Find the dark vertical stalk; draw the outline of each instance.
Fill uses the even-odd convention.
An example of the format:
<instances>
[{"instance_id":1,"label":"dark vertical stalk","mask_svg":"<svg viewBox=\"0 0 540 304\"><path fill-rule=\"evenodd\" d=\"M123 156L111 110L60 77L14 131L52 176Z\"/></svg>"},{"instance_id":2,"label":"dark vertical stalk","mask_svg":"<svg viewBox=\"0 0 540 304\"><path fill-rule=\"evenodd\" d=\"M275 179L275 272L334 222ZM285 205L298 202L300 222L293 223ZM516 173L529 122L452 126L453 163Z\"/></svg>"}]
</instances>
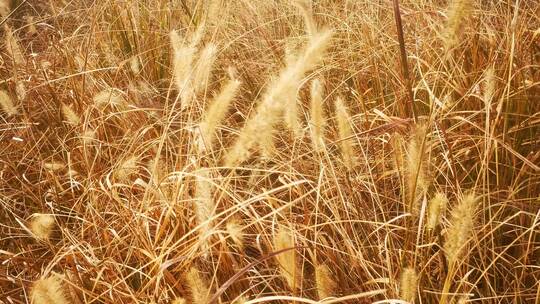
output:
<instances>
[{"instance_id":1,"label":"dark vertical stalk","mask_svg":"<svg viewBox=\"0 0 540 304\"><path fill-rule=\"evenodd\" d=\"M393 0L395 20L397 29L397 33L400 49L400 53L402 70L403 76L405 80L406 88L408 95L409 102L408 106L404 106L405 113L407 117L410 117L411 111L415 122L417 121L417 116L414 104L414 99L411 82L410 75L408 67L407 58L407 53L406 51L401 17L399 5L399 0Z\"/></svg>"}]
</instances>

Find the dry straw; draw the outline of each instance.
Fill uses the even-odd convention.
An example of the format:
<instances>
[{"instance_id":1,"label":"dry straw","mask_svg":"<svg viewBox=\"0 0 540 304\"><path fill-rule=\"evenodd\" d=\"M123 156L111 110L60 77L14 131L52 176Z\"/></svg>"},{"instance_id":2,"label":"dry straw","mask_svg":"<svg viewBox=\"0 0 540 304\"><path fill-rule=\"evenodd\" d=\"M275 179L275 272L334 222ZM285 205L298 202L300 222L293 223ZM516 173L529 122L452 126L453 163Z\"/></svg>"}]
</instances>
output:
<instances>
[{"instance_id":1,"label":"dry straw","mask_svg":"<svg viewBox=\"0 0 540 304\"><path fill-rule=\"evenodd\" d=\"M71 303L65 293L63 285L61 278L57 275L54 274L46 278L42 278L34 282L30 292L31 304L66 304Z\"/></svg>"}]
</instances>

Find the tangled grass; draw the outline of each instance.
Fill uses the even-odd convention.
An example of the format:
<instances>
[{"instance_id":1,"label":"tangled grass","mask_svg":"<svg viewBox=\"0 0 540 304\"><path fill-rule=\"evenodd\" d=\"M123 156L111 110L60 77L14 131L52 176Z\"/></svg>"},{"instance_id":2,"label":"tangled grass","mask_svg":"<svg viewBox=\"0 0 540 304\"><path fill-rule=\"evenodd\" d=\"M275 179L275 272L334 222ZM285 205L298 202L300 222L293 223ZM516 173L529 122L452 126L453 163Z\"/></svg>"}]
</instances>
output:
<instances>
[{"instance_id":1,"label":"tangled grass","mask_svg":"<svg viewBox=\"0 0 540 304\"><path fill-rule=\"evenodd\" d=\"M0 105L0 302L5 303L456 303L540 303L540 1L405 0L372 0L178 1L0 0L2 31Z\"/></svg>"}]
</instances>

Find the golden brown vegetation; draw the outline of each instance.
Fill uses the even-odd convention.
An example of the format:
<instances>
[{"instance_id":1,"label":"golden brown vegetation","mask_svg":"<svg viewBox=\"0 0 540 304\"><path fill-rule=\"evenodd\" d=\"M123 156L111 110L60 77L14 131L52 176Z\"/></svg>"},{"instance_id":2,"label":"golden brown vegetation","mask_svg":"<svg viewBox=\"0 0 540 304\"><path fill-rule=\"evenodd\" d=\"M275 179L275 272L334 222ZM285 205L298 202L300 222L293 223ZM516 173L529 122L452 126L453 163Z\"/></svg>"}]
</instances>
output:
<instances>
[{"instance_id":1,"label":"golden brown vegetation","mask_svg":"<svg viewBox=\"0 0 540 304\"><path fill-rule=\"evenodd\" d=\"M75 0L1 0L0 97L0 303L358 303L540 303L540 66L540 1L399 0L398 19L393 14L395 1L264 0L153 0L99 1Z\"/></svg>"}]
</instances>

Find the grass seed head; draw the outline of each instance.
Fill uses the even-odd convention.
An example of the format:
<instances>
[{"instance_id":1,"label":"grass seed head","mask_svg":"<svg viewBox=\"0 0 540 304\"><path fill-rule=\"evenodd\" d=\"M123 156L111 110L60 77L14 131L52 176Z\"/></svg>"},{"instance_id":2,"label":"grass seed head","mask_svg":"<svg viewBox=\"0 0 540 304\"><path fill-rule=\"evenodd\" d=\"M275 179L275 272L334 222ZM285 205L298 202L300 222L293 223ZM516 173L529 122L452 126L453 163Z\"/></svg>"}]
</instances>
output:
<instances>
[{"instance_id":1,"label":"grass seed head","mask_svg":"<svg viewBox=\"0 0 540 304\"><path fill-rule=\"evenodd\" d=\"M413 303L416 298L417 291L418 285L418 276L414 268L408 267L403 269L401 274L400 281L400 298L408 302Z\"/></svg>"},{"instance_id":2,"label":"grass seed head","mask_svg":"<svg viewBox=\"0 0 540 304\"><path fill-rule=\"evenodd\" d=\"M6 91L0 90L0 107L2 111L6 113L8 117L11 116L16 115L18 114L18 110L14 103L12 99Z\"/></svg>"},{"instance_id":3,"label":"grass seed head","mask_svg":"<svg viewBox=\"0 0 540 304\"><path fill-rule=\"evenodd\" d=\"M206 280L199 270L195 267L191 267L186 275L186 282L188 286L189 290L191 294L192 304L208 304L208 301L210 293L209 286Z\"/></svg>"},{"instance_id":4,"label":"grass seed head","mask_svg":"<svg viewBox=\"0 0 540 304\"><path fill-rule=\"evenodd\" d=\"M438 192L430 201L428 206L427 221L426 225L428 230L433 230L439 225L442 214L444 214L446 207L448 203L448 200L445 194Z\"/></svg>"},{"instance_id":5,"label":"grass seed head","mask_svg":"<svg viewBox=\"0 0 540 304\"><path fill-rule=\"evenodd\" d=\"M339 138L340 145L343 163L348 171L353 171L355 164L354 148L353 147L352 140L353 132L350 123L350 116L347 108L342 99L338 97L335 102L335 107Z\"/></svg>"},{"instance_id":6,"label":"grass seed head","mask_svg":"<svg viewBox=\"0 0 540 304\"><path fill-rule=\"evenodd\" d=\"M34 304L66 304L71 303L66 295L62 281L57 275L53 275L48 277L39 279L33 283L30 293L31 303Z\"/></svg>"},{"instance_id":7,"label":"grass seed head","mask_svg":"<svg viewBox=\"0 0 540 304\"><path fill-rule=\"evenodd\" d=\"M476 212L478 199L474 194L470 193L465 195L456 206L452 209L450 223L446 236L446 240L444 246L445 251L449 265L451 265L458 260L463 253L464 246L472 236L474 225L475 212Z\"/></svg>"},{"instance_id":8,"label":"grass seed head","mask_svg":"<svg viewBox=\"0 0 540 304\"><path fill-rule=\"evenodd\" d=\"M296 257L296 249L291 249L277 255L276 258L282 276L287 283L290 289L294 291L299 287L298 282L300 272L298 271L298 267ZM284 249L293 248L295 247L295 242L294 237L289 229L287 229L284 227L280 227L274 236L273 244L274 246L274 251L279 251Z\"/></svg>"},{"instance_id":9,"label":"grass seed head","mask_svg":"<svg viewBox=\"0 0 540 304\"><path fill-rule=\"evenodd\" d=\"M329 267L325 264L320 264L315 267L316 286L318 294L320 300L322 300L329 297L336 296L335 291L336 293L337 287L337 283Z\"/></svg>"},{"instance_id":10,"label":"grass seed head","mask_svg":"<svg viewBox=\"0 0 540 304\"><path fill-rule=\"evenodd\" d=\"M54 216L50 214L46 214L34 213L30 219L29 228L33 235L39 240L48 240L55 226L55 221Z\"/></svg>"}]
</instances>

